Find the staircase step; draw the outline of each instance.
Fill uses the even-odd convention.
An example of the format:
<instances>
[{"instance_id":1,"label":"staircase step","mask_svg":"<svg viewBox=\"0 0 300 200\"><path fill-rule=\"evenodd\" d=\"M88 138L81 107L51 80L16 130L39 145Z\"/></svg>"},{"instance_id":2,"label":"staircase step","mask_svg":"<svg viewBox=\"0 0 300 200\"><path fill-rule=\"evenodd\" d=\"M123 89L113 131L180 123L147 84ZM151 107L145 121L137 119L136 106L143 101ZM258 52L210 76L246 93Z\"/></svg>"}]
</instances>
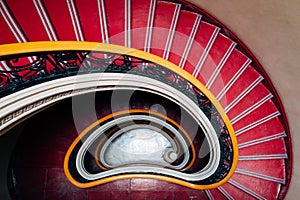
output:
<instances>
[{"instance_id":1,"label":"staircase step","mask_svg":"<svg viewBox=\"0 0 300 200\"><path fill-rule=\"evenodd\" d=\"M132 0L131 5L132 3L131 9L132 7L131 18L131 37L133 38L131 42L131 47L149 52L150 50L151 41L152 37L152 31L157 1L155 0Z\"/></svg>"},{"instance_id":2,"label":"staircase step","mask_svg":"<svg viewBox=\"0 0 300 200\"><path fill-rule=\"evenodd\" d=\"M37 41L49 40L48 36L45 30L41 19L35 6L34 1L26 0L22 1L18 1L12 0L13 1L8 1L10 11L18 24L20 29L21 29L28 41L34 40ZM24 10L28 11L32 11L30 12L24 12ZM36 23L31 23L34 22ZM39 30L41 31L36 31Z\"/></svg>"},{"instance_id":3,"label":"staircase step","mask_svg":"<svg viewBox=\"0 0 300 200\"><path fill-rule=\"evenodd\" d=\"M242 134L237 137L238 143L240 145L247 146L247 142L251 143L252 142L256 140L258 140L262 138L271 137L274 135L277 135L281 133L284 133L284 129L279 119L278 118L274 118ZM272 129L268 128L271 127L272 127Z\"/></svg>"},{"instance_id":4,"label":"staircase step","mask_svg":"<svg viewBox=\"0 0 300 200\"><path fill-rule=\"evenodd\" d=\"M235 97L235 99L230 102L224 109L225 112L227 113L232 109L250 93L260 84L263 79L263 77L262 76L258 76L260 77L256 77L258 78L254 80L251 84L247 86L247 88L242 91L239 95Z\"/></svg>"},{"instance_id":5,"label":"staircase step","mask_svg":"<svg viewBox=\"0 0 300 200\"><path fill-rule=\"evenodd\" d=\"M222 185L222 189L220 191L224 192L222 193L226 193L230 194L230 197L227 199L236 199L251 200L258 199L256 198L255 198L249 194L238 188L227 182L228 183L226 183Z\"/></svg>"},{"instance_id":6,"label":"staircase step","mask_svg":"<svg viewBox=\"0 0 300 200\"><path fill-rule=\"evenodd\" d=\"M182 67L188 72L194 75L196 73L200 73L196 71L198 70L198 68L202 65L206 58L216 38L219 31L219 28L213 25L203 21L201 21L198 31L195 37L195 39L192 45L189 55L188 55L186 64Z\"/></svg>"},{"instance_id":7,"label":"staircase step","mask_svg":"<svg viewBox=\"0 0 300 200\"><path fill-rule=\"evenodd\" d=\"M269 101L265 103L264 104L253 111L249 113L240 120L233 124L234 129L236 130L236 134L237 136L243 133L243 131L253 128L257 123L259 121L269 116L274 114L274 116L278 113L279 113L277 109L272 101ZM269 117L270 119L272 118L270 117Z\"/></svg>"},{"instance_id":8,"label":"staircase step","mask_svg":"<svg viewBox=\"0 0 300 200\"><path fill-rule=\"evenodd\" d=\"M79 18L80 20L80 24L84 35L84 39L87 41L96 42L100 42L107 43L106 41L108 38L106 19L106 12L104 2L103 0L85 1L87 0L76 0L75 2L78 13Z\"/></svg>"},{"instance_id":9,"label":"staircase step","mask_svg":"<svg viewBox=\"0 0 300 200\"><path fill-rule=\"evenodd\" d=\"M210 88L211 84L211 82L216 74L213 73L219 73L218 70L221 70L230 55L234 49L236 43L231 40L231 39L227 37L222 34L218 34L218 35L212 46L210 51L209 52L208 56L203 64L198 76L197 77L199 80L209 88Z\"/></svg>"},{"instance_id":10,"label":"staircase step","mask_svg":"<svg viewBox=\"0 0 300 200\"><path fill-rule=\"evenodd\" d=\"M264 160L281 159L287 159L288 157L288 155L286 154L268 154L266 155L255 155L243 156L239 156L239 161L246 161L257 160L255 161L260 160Z\"/></svg>"},{"instance_id":11,"label":"staircase step","mask_svg":"<svg viewBox=\"0 0 300 200\"><path fill-rule=\"evenodd\" d=\"M260 74L255 70L251 67L248 67L248 68L244 70L242 74L238 73L242 71L237 72L230 81L224 84L225 85L224 87L216 97L220 101L221 105L225 108L233 101L244 91L254 82L260 77Z\"/></svg>"},{"instance_id":12,"label":"staircase step","mask_svg":"<svg viewBox=\"0 0 300 200\"><path fill-rule=\"evenodd\" d=\"M259 106L262 103L269 100L273 97L265 86L261 84L259 84L259 85L252 89L249 93L239 100L239 102L227 112L227 114L232 123L234 123L233 121L237 120L237 119L243 112L250 111L251 107L253 110L255 106Z\"/></svg>"},{"instance_id":13,"label":"staircase step","mask_svg":"<svg viewBox=\"0 0 300 200\"><path fill-rule=\"evenodd\" d=\"M167 2L159 1L156 8L155 15L154 27L152 36L153 36L151 43L151 53L159 56L167 60L168 60L169 55L172 44L173 43L174 35L177 25L179 17L181 6L182 5L178 4Z\"/></svg>"},{"instance_id":14,"label":"staircase step","mask_svg":"<svg viewBox=\"0 0 300 200\"><path fill-rule=\"evenodd\" d=\"M168 60L182 68L185 64L187 58L189 54L195 37L198 31L201 21L202 16L198 14L191 12L183 10L180 12L180 16L177 23L176 31L174 35L173 45L172 46L170 51L170 55Z\"/></svg>"},{"instance_id":15,"label":"staircase step","mask_svg":"<svg viewBox=\"0 0 300 200\"><path fill-rule=\"evenodd\" d=\"M268 157L268 155L277 154L286 154L287 152L285 147L285 143L283 138L278 138L280 139L276 139L269 142L263 143L245 148L239 149L239 156L248 156L263 155L266 157Z\"/></svg>"},{"instance_id":16,"label":"staircase step","mask_svg":"<svg viewBox=\"0 0 300 200\"><path fill-rule=\"evenodd\" d=\"M282 184L285 184L285 163L284 159L274 159L272 160L267 160L247 161L239 161L237 168L238 169L247 174L251 174L247 172L251 172L256 173L262 176L274 177L272 181L278 182Z\"/></svg>"},{"instance_id":17,"label":"staircase step","mask_svg":"<svg viewBox=\"0 0 300 200\"><path fill-rule=\"evenodd\" d=\"M78 15L78 11L76 10L76 6L72 6L74 1L70 2L58 0L44 0L44 4L47 12L49 14L49 18L51 19L53 27L55 27L55 30L57 34L58 39L61 40L75 40L75 41L80 39L79 37L82 33L83 32L78 33L78 28L74 29L75 21L77 19ZM76 13L75 17L74 15L74 8L76 12ZM73 24L72 20L73 18L74 22Z\"/></svg>"},{"instance_id":18,"label":"staircase step","mask_svg":"<svg viewBox=\"0 0 300 200\"><path fill-rule=\"evenodd\" d=\"M249 58L236 49L234 49L232 53L230 55L219 73L211 84L210 89L212 93L216 96L218 95L223 88L230 80L245 64L246 63L248 63Z\"/></svg>"},{"instance_id":19,"label":"staircase step","mask_svg":"<svg viewBox=\"0 0 300 200\"><path fill-rule=\"evenodd\" d=\"M240 149L245 148L251 146L252 146L266 142L269 142L276 139L286 137L286 136L285 132L282 132L268 136L252 140L246 141L248 142L240 143L238 144L239 148Z\"/></svg>"},{"instance_id":20,"label":"staircase step","mask_svg":"<svg viewBox=\"0 0 300 200\"><path fill-rule=\"evenodd\" d=\"M277 199L278 195L278 191L280 191L280 184L271 181L267 181L262 179L249 176L235 173L229 181L229 183L253 196L258 199Z\"/></svg>"},{"instance_id":21,"label":"staircase step","mask_svg":"<svg viewBox=\"0 0 300 200\"><path fill-rule=\"evenodd\" d=\"M26 36L21 27L15 19L14 15L9 7L4 1L0 1L0 20L1 32L0 43L2 44L13 43L22 42L26 42L27 40Z\"/></svg>"},{"instance_id":22,"label":"staircase step","mask_svg":"<svg viewBox=\"0 0 300 200\"><path fill-rule=\"evenodd\" d=\"M125 31L127 31L126 35L127 33L128 35L128 26L127 26L131 19L127 17L129 17L128 9L130 9L130 5L128 8L128 1L126 0L122 1L118 0L106 0L104 1L107 17L107 22L108 32L110 40L110 43L114 44L119 45L125 46L125 42L126 40L126 45L127 47L129 42L130 43L130 41L128 41L128 37L127 36L125 40ZM125 22L125 13L127 15ZM125 4L127 9L125 11Z\"/></svg>"},{"instance_id":23,"label":"staircase step","mask_svg":"<svg viewBox=\"0 0 300 200\"><path fill-rule=\"evenodd\" d=\"M2 6L1 8L1 2L0 4L0 25L2 34L1 35L0 40L0 44L15 43L17 42L17 40L12 33L12 32L7 24L7 23L3 17L2 15L4 15L3 10Z\"/></svg>"}]
</instances>

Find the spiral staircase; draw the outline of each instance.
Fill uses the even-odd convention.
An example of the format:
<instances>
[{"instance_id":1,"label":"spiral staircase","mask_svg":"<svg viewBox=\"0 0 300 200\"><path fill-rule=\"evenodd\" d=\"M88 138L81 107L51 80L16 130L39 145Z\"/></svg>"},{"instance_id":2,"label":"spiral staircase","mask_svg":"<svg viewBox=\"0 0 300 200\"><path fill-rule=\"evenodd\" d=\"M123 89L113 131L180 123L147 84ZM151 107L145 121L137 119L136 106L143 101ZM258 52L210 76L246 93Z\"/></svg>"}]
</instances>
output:
<instances>
[{"instance_id":1,"label":"spiral staircase","mask_svg":"<svg viewBox=\"0 0 300 200\"><path fill-rule=\"evenodd\" d=\"M221 23L204 11L186 1L132 0L21 0L0 0L0 78L1 132L4 136L20 130L21 134L8 167L7 178L11 198L66 199L143 199L283 199L287 191L291 175L291 145L287 120L279 96L261 65L242 42ZM186 150L192 157L199 154L202 142L215 132L219 136L216 123L223 124L227 135L228 147L219 138L220 150L209 154L210 159L193 159L187 156L186 164L170 165L172 169L158 168L150 168L151 160L143 161L141 167L131 167L121 166L122 173L114 172L120 169L114 163L108 164L104 158L99 158L103 163L99 165L104 177L100 176L88 184L77 174L82 174L78 168L72 168L70 162L84 163L86 161L72 161L72 156L79 155L81 139L93 134L95 126L104 126L109 115L120 116L113 120L121 120L123 109L132 114L127 117L145 116L144 121L151 120L147 124L163 118L165 128L169 127L171 133L164 137L177 139L175 131L171 130L174 125L179 135L186 135L180 132L190 132L191 126L188 122L196 124L204 130L212 131L198 133L192 143L187 136L174 142L184 149L185 142L195 145L195 152L189 146ZM125 104L127 100L117 99L116 107L112 108L106 103L111 101L109 91L95 87L100 77L108 83L100 86L111 91L138 89L136 96L130 100L130 109ZM211 164L215 182L210 182L203 177L196 180L187 178L197 168L201 174L207 168L203 165L217 160L219 153L221 157L216 165ZM90 94L96 100L96 124L93 116L86 105L79 105L81 111L79 115L74 115L74 105ZM76 81L77 86L72 85L73 93L62 85ZM226 168L219 167L224 161L229 162ZM99 70L103 63L108 67L104 70ZM184 115L190 116L183 120L177 118ZM162 110L152 105L164 105ZM226 175L214 175L219 170ZM116 87L120 82L125 89ZM211 120L207 126L205 118ZM143 89L136 88L144 83ZM210 105L207 113L206 103ZM80 85L86 84L85 90ZM200 171L200 164L204 162ZM100 143L106 143L100 139Z\"/></svg>"}]
</instances>

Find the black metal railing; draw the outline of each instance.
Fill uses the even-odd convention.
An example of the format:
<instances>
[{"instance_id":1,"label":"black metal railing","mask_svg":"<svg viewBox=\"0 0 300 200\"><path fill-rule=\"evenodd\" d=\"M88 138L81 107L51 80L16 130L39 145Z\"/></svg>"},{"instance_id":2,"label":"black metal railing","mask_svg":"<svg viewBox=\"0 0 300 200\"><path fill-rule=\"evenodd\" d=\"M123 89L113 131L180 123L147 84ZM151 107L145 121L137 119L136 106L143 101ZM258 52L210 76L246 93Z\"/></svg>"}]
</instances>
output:
<instances>
[{"instance_id":1,"label":"black metal railing","mask_svg":"<svg viewBox=\"0 0 300 200\"><path fill-rule=\"evenodd\" d=\"M127 73L151 78L162 82L172 87L188 96L202 111L210 121L219 138L221 158L217 169L213 175L195 184L210 184L218 182L227 176L230 170L233 162L233 144L228 130L220 114L209 98L190 82L178 74L169 69L149 61L125 55L120 55L102 52L78 51L64 51L56 52L41 52L37 53L16 55L0 58L1 63L6 65L7 70L0 70L0 97L8 95L29 87L42 83L61 78L84 74L99 73Z\"/></svg>"}]
</instances>

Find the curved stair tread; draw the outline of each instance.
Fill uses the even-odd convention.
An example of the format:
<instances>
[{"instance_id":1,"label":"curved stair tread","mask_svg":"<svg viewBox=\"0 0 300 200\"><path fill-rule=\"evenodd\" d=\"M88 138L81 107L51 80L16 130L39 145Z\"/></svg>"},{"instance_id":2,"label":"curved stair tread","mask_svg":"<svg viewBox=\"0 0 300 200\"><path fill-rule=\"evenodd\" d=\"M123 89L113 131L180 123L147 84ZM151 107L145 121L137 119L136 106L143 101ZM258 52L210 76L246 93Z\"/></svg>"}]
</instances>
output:
<instances>
[{"instance_id":1,"label":"curved stair tread","mask_svg":"<svg viewBox=\"0 0 300 200\"><path fill-rule=\"evenodd\" d=\"M277 199L278 193L280 189L280 184L270 181L264 180L260 178L257 178L250 176L235 173L229 181L229 183L242 190L245 188L245 190L244 191L258 199Z\"/></svg>"},{"instance_id":2,"label":"curved stair tread","mask_svg":"<svg viewBox=\"0 0 300 200\"><path fill-rule=\"evenodd\" d=\"M201 21L202 16L193 12L185 11L187 10L181 10L174 35L174 37L170 51L170 55L168 59L171 62L177 65L182 68L185 64L187 60L189 54L191 50L192 45L199 28Z\"/></svg>"},{"instance_id":3,"label":"curved stair tread","mask_svg":"<svg viewBox=\"0 0 300 200\"><path fill-rule=\"evenodd\" d=\"M244 156L259 156L263 155L267 158L270 157L270 159L274 159L270 156L275 155L285 155L287 152L285 147L285 143L283 138L280 138L273 140L270 142L263 143L248 147L240 149L239 150L239 157Z\"/></svg>"},{"instance_id":4,"label":"curved stair tread","mask_svg":"<svg viewBox=\"0 0 300 200\"><path fill-rule=\"evenodd\" d=\"M15 20L15 21L24 35L27 39L27 41L35 40L40 41L44 41L49 40L48 36L45 30L44 29L42 21L39 18L38 12L36 10L33 1L26 0L21 2L13 1L8 1L9 6L8 10L10 10L11 14ZM32 11L34 12L23 12L24 10ZM37 23L32 23L34 21ZM40 31L35 31L37 30L42 30Z\"/></svg>"},{"instance_id":5,"label":"curved stair tread","mask_svg":"<svg viewBox=\"0 0 300 200\"><path fill-rule=\"evenodd\" d=\"M285 182L285 170L284 165L285 167L284 159L274 159L270 160L266 160L246 161L239 161L237 168L240 170L243 170L256 173L262 175L273 177L276 179L282 179L282 181L280 183L284 184Z\"/></svg>"},{"instance_id":6,"label":"curved stair tread","mask_svg":"<svg viewBox=\"0 0 300 200\"><path fill-rule=\"evenodd\" d=\"M155 10L153 29L152 33L151 48L150 52L167 60L168 60L169 55L171 46L173 42L174 36L180 13L181 5L179 4L171 3L169 2L159 1ZM159 20L162 19L164 20Z\"/></svg>"},{"instance_id":7,"label":"curved stair tread","mask_svg":"<svg viewBox=\"0 0 300 200\"><path fill-rule=\"evenodd\" d=\"M262 119L268 120L275 116L280 114L276 107L272 101L268 101L261 106L257 108L253 111L249 113L240 120L235 123L233 123L233 126L236 131L237 136L241 134L246 130L250 130L258 124L264 122Z\"/></svg>"},{"instance_id":8,"label":"curved stair tread","mask_svg":"<svg viewBox=\"0 0 300 200\"><path fill-rule=\"evenodd\" d=\"M260 76L260 75L256 70L251 67L246 68L240 75L240 71L233 76L228 83L225 83L223 89L218 93L217 98L220 102L223 107L224 108L225 108L233 101L237 98L238 98L241 93L247 89L248 89L249 84L250 85L257 80Z\"/></svg>"},{"instance_id":9,"label":"curved stair tread","mask_svg":"<svg viewBox=\"0 0 300 200\"><path fill-rule=\"evenodd\" d=\"M78 17L78 11L76 12L77 16L70 17L72 12L71 7L69 7L67 1L53 0L55 1L49 0L45 0L44 3L45 8L47 13L48 13L50 20L51 18L52 25L56 31L58 40L72 40L76 41L79 39L74 30L74 26L72 20L73 19L74 21L74 17Z\"/></svg>"},{"instance_id":10,"label":"curved stair tread","mask_svg":"<svg viewBox=\"0 0 300 200\"><path fill-rule=\"evenodd\" d=\"M154 18L157 2L156 0L132 0L131 10L132 8L131 17L131 36L132 38L131 43L131 47L134 48L146 51L147 52L149 51L149 47L151 43L152 34L152 30L151 27L153 27Z\"/></svg>"},{"instance_id":11,"label":"curved stair tread","mask_svg":"<svg viewBox=\"0 0 300 200\"><path fill-rule=\"evenodd\" d=\"M219 32L219 28L202 20L201 20L197 33L196 33L194 41L193 41L189 55L188 54L186 64L182 66L182 68L191 74L196 73L199 66L200 65L204 62L213 43L216 38L216 37Z\"/></svg>"},{"instance_id":12,"label":"curved stair tread","mask_svg":"<svg viewBox=\"0 0 300 200\"><path fill-rule=\"evenodd\" d=\"M274 118L270 120L242 134L237 137L238 143L240 148L242 147L246 147L252 144L252 145L256 143L262 142L266 140L268 140L279 137L285 137L286 135L283 127L280 120L278 118ZM272 129L268 128L272 126Z\"/></svg>"},{"instance_id":13,"label":"curved stair tread","mask_svg":"<svg viewBox=\"0 0 300 200\"><path fill-rule=\"evenodd\" d=\"M251 200L258 199L251 195L247 192L244 191L240 188L236 187L228 182L219 187L218 186L218 190L228 199L240 199Z\"/></svg>"},{"instance_id":14,"label":"curved stair tread","mask_svg":"<svg viewBox=\"0 0 300 200\"><path fill-rule=\"evenodd\" d=\"M79 0L77 0L74 2L77 9L79 18L80 20L80 24L84 37L86 41L107 43L106 42L107 37L108 38L106 35L105 29L106 23L104 24L106 20L106 14L105 12L103 16L103 0L91 1Z\"/></svg>"},{"instance_id":15,"label":"curved stair tread","mask_svg":"<svg viewBox=\"0 0 300 200\"><path fill-rule=\"evenodd\" d=\"M211 83L210 77L214 76L213 72L219 68L221 69L226 62L228 58L232 52L236 44L235 42L234 42L229 38L219 33L214 42L209 52L207 57L202 66L198 76L197 77L203 84L207 86L211 84L210 81Z\"/></svg>"},{"instance_id":16,"label":"curved stair tread","mask_svg":"<svg viewBox=\"0 0 300 200\"><path fill-rule=\"evenodd\" d=\"M232 53L230 55L219 73L214 80L211 85L210 90L216 97L221 91L234 76L234 75L238 74L239 70L241 71L249 65L251 61L246 55L242 54L239 50L235 49L234 49Z\"/></svg>"},{"instance_id":17,"label":"curved stair tread","mask_svg":"<svg viewBox=\"0 0 300 200\"><path fill-rule=\"evenodd\" d=\"M227 109L227 115L233 124L236 123L233 121L238 121L238 118L242 117L248 113L244 113L246 112L250 112L254 109L260 106L267 101L271 100L273 96L269 91L263 84L260 84L255 87L246 95L239 99L238 102L228 111Z\"/></svg>"}]
</instances>

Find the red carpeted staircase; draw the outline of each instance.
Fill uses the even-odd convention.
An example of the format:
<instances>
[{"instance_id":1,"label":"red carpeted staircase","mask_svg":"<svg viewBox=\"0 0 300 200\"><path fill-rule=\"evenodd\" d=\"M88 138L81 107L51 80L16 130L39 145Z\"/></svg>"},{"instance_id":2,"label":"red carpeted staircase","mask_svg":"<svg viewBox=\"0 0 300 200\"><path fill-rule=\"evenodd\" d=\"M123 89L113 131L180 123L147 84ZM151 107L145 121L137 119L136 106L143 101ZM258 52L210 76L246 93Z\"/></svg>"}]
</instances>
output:
<instances>
[{"instance_id":1,"label":"red carpeted staircase","mask_svg":"<svg viewBox=\"0 0 300 200\"><path fill-rule=\"evenodd\" d=\"M23 0L0 0L0 44L18 43L40 41L88 41L115 44L138 49L161 57L177 65L191 74L204 84L219 101L227 114L233 126L238 140L239 156L239 161L235 172L228 182L217 188L204 191L209 199L277 199L283 198L289 182L290 170L290 148L288 128L285 119L284 113L277 95L270 81L257 61L241 42L217 21L196 7L185 2L174 2L149 0ZM3 61L0 66L3 71L8 68Z\"/></svg>"}]
</instances>

